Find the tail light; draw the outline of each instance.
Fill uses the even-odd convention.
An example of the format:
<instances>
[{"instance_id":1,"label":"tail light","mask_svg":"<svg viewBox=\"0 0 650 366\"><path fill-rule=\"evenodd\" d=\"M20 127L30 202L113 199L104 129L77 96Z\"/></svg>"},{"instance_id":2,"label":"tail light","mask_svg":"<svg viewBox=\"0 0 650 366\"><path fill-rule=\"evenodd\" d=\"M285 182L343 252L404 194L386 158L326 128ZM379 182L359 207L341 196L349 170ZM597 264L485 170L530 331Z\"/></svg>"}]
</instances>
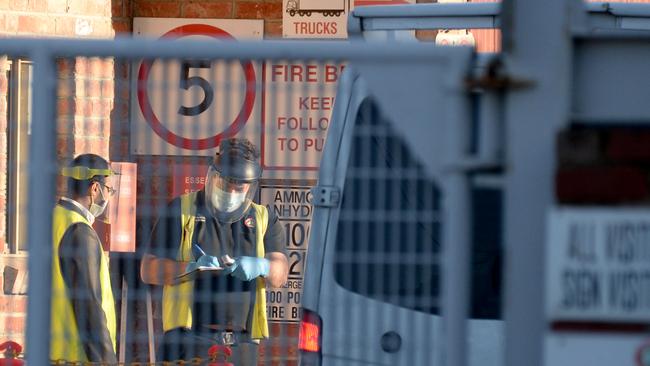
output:
<instances>
[{"instance_id":1,"label":"tail light","mask_svg":"<svg viewBox=\"0 0 650 366\"><path fill-rule=\"evenodd\" d=\"M301 355L301 365L320 365L322 330L322 321L319 315L315 312L302 308L302 318L300 323L299 340L299 348Z\"/></svg>"}]
</instances>

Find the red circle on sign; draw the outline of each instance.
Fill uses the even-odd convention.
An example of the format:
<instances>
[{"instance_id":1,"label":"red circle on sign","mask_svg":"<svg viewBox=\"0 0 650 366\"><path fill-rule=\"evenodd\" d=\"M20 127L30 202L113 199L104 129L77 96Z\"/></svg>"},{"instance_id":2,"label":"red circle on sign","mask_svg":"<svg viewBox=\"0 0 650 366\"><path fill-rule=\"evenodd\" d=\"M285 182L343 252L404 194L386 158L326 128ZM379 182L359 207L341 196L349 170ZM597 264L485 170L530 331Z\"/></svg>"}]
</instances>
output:
<instances>
[{"instance_id":1,"label":"red circle on sign","mask_svg":"<svg viewBox=\"0 0 650 366\"><path fill-rule=\"evenodd\" d=\"M255 72L251 61L241 62L246 78L246 91L243 105L237 116L223 132L210 137L199 139L192 139L177 135L162 124L157 117L150 104L147 87L147 82L154 60L144 60L141 65L138 72L138 88L137 92L138 100L143 115L156 134L172 145L191 150L202 150L216 147L223 138L234 136L243 126L251 115L255 98ZM235 40L233 36L221 29L213 26L202 24L189 24L175 28L164 34L161 38L176 39L188 36L202 35L218 39Z\"/></svg>"}]
</instances>

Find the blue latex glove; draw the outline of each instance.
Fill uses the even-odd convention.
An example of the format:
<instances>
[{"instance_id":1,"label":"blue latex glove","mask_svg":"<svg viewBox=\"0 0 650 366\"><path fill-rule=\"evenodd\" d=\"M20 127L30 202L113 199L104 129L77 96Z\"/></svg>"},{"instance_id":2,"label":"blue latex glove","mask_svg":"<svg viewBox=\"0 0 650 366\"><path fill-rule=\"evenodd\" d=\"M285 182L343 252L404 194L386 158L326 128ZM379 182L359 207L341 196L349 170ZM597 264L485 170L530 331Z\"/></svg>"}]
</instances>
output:
<instances>
[{"instance_id":1,"label":"blue latex glove","mask_svg":"<svg viewBox=\"0 0 650 366\"><path fill-rule=\"evenodd\" d=\"M269 259L247 256L236 257L234 263L228 267L225 272L243 281L250 281L258 277L264 277L268 276L270 269L270 263Z\"/></svg>"},{"instance_id":2,"label":"blue latex glove","mask_svg":"<svg viewBox=\"0 0 650 366\"><path fill-rule=\"evenodd\" d=\"M217 257L212 256L208 255L204 255L199 257L196 261L189 262L186 267L186 272L189 272L198 268L199 267L212 267L216 268L220 267L220 265Z\"/></svg>"}]
</instances>

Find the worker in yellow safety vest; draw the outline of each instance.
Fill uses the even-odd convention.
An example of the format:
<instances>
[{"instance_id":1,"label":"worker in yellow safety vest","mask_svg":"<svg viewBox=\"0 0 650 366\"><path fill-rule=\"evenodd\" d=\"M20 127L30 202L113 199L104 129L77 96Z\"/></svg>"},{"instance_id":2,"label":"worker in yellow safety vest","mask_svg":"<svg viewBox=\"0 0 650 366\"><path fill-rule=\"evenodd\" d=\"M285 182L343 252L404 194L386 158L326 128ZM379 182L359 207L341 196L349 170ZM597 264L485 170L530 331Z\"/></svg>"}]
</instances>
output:
<instances>
[{"instance_id":1,"label":"worker in yellow safety vest","mask_svg":"<svg viewBox=\"0 0 650 366\"><path fill-rule=\"evenodd\" d=\"M50 359L55 360L64 360L70 362L99 362L112 364L117 362L115 349L116 333L116 316L108 266L108 260L97 234L91 226L96 218L103 214L110 198L115 192L108 181L113 174L107 161L98 155L90 154L83 154L76 157L69 166L62 169L62 175L67 178L69 197L61 197L54 209L53 222L52 300L51 317L51 340Z\"/></svg>"},{"instance_id":2,"label":"worker in yellow safety vest","mask_svg":"<svg viewBox=\"0 0 650 366\"><path fill-rule=\"evenodd\" d=\"M163 286L162 310L164 335L159 353L163 361L190 360L196 357L207 358L209 348L216 343L232 347L232 361L236 366L257 365L257 343L269 335L266 312L266 286L279 287L286 282L288 270L284 231L276 215L263 206L252 202L262 173L257 148L247 140L233 138L221 141L217 153L209 167L203 189L176 197L167 206L153 228L141 265L141 276L145 283Z\"/></svg>"}]
</instances>

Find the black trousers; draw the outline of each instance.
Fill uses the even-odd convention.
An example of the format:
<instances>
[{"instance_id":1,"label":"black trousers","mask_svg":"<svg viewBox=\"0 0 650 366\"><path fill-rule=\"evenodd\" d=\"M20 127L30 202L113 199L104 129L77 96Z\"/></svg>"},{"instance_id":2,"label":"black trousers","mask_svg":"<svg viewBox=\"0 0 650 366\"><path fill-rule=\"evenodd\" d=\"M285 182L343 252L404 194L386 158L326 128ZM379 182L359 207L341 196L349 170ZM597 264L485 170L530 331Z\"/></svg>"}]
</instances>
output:
<instances>
[{"instance_id":1,"label":"black trousers","mask_svg":"<svg viewBox=\"0 0 650 366\"><path fill-rule=\"evenodd\" d=\"M164 333L162 342L159 347L158 355L157 359L170 362L180 360L189 361L195 358L200 358L206 362L209 360L208 349L215 344L221 344L217 338L213 334L207 333L202 333L198 334L191 330L182 328L176 328ZM247 339L246 335L239 333L237 343L230 346L232 350L232 355L228 360L235 366L256 366L258 357L258 345Z\"/></svg>"}]
</instances>

